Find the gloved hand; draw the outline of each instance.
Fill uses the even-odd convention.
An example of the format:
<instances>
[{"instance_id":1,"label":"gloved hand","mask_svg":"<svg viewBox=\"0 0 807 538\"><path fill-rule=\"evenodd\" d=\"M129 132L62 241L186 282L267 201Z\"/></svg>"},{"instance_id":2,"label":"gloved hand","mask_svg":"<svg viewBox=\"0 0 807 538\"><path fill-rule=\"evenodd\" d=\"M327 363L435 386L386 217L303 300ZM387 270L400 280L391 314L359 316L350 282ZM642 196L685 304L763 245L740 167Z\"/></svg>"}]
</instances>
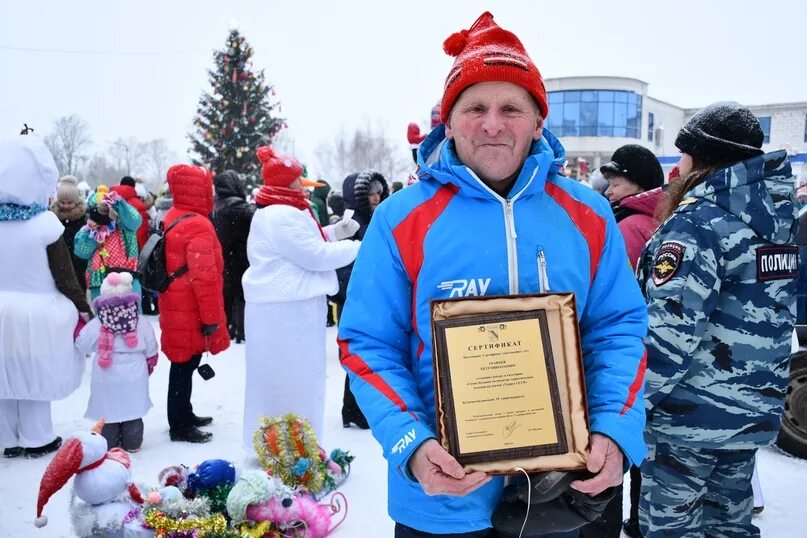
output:
<instances>
[{"instance_id":1,"label":"gloved hand","mask_svg":"<svg viewBox=\"0 0 807 538\"><path fill-rule=\"evenodd\" d=\"M151 375L158 361L158 355L154 355L152 356L147 358L147 363L148 375Z\"/></svg>"},{"instance_id":2,"label":"gloved hand","mask_svg":"<svg viewBox=\"0 0 807 538\"><path fill-rule=\"evenodd\" d=\"M530 474L530 481L523 480L505 487L503 497L506 502L513 502L520 501L524 503L536 504L544 503L556 498L568 489L572 481L583 478L590 478L587 474L561 471L549 471Z\"/></svg>"},{"instance_id":3,"label":"gloved hand","mask_svg":"<svg viewBox=\"0 0 807 538\"><path fill-rule=\"evenodd\" d=\"M81 316L78 317L77 323L74 329L73 338L74 342L76 341L81 331L87 323L87 321Z\"/></svg>"},{"instance_id":4,"label":"gloved hand","mask_svg":"<svg viewBox=\"0 0 807 538\"><path fill-rule=\"evenodd\" d=\"M333 225L333 235L336 240L340 240L347 239L354 236L360 230L360 224L356 221L352 219L343 219Z\"/></svg>"},{"instance_id":5,"label":"gloved hand","mask_svg":"<svg viewBox=\"0 0 807 538\"><path fill-rule=\"evenodd\" d=\"M103 202L111 206L120 201L124 199L119 193L112 191L106 193L103 197Z\"/></svg>"},{"instance_id":6,"label":"gloved hand","mask_svg":"<svg viewBox=\"0 0 807 538\"><path fill-rule=\"evenodd\" d=\"M208 336L212 336L218 328L220 326L216 323L213 324L203 325L202 326L202 334L207 337Z\"/></svg>"},{"instance_id":7,"label":"gloved hand","mask_svg":"<svg viewBox=\"0 0 807 538\"><path fill-rule=\"evenodd\" d=\"M409 123L407 130L407 136L408 142L412 145L417 146L426 138L426 134L421 134L420 127L415 123Z\"/></svg>"},{"instance_id":8,"label":"gloved hand","mask_svg":"<svg viewBox=\"0 0 807 538\"><path fill-rule=\"evenodd\" d=\"M493 526L501 538L516 538L520 532L529 508L529 513L522 537L539 536L547 534L572 531L593 521L604 511L606 506L617 494L618 488L612 487L593 497L570 488L571 481L584 480L594 475L586 471L582 472L550 472L530 474L530 484L525 481L505 487L503 500L494 512L492 519ZM529 491L530 505L526 504Z\"/></svg>"}]
</instances>

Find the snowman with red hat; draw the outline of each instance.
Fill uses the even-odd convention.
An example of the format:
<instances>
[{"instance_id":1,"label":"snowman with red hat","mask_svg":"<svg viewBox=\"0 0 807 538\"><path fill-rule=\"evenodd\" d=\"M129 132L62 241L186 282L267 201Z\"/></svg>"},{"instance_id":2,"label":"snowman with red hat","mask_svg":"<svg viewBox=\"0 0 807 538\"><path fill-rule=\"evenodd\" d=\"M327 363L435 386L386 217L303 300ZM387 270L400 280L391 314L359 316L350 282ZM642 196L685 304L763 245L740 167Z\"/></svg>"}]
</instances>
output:
<instances>
[{"instance_id":1,"label":"snowman with red hat","mask_svg":"<svg viewBox=\"0 0 807 538\"><path fill-rule=\"evenodd\" d=\"M34 523L38 528L47 525L47 517L41 514L47 501L74 476L70 510L74 531L79 537L98 536L110 538L122 535L123 519L136 503L141 505L143 500L137 487L131 481L129 454L119 448L108 449L107 440L99 433L105 421L101 420L90 432L81 433L66 441L57 452L45 471L41 480L37 506L37 517Z\"/></svg>"}]
</instances>

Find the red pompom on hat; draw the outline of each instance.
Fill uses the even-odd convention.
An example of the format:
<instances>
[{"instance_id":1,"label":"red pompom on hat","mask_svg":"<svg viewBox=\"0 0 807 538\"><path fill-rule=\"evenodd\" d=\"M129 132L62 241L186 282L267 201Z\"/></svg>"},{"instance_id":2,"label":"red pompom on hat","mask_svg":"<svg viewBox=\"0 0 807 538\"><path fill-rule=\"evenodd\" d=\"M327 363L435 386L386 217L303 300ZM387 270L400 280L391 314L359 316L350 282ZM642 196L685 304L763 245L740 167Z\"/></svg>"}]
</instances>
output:
<instances>
[{"instance_id":1,"label":"red pompom on hat","mask_svg":"<svg viewBox=\"0 0 807 538\"><path fill-rule=\"evenodd\" d=\"M470 86L482 82L509 82L522 87L534 97L539 107L541 116L546 118L549 111L545 87L540 72L527 54L522 43L516 35L496 25L490 12L484 12L469 29L454 33L444 41L444 49L447 54L457 57L445 83L444 93L440 109L442 121L445 123L456 100L463 91Z\"/></svg>"},{"instance_id":2,"label":"red pompom on hat","mask_svg":"<svg viewBox=\"0 0 807 538\"><path fill-rule=\"evenodd\" d=\"M264 185L280 187L287 187L296 180L300 179L303 186L314 187L319 187L324 186L324 184L301 177L304 169L301 163L293 157L277 153L269 146L258 147L256 152L259 160L262 165L262 174Z\"/></svg>"}]
</instances>

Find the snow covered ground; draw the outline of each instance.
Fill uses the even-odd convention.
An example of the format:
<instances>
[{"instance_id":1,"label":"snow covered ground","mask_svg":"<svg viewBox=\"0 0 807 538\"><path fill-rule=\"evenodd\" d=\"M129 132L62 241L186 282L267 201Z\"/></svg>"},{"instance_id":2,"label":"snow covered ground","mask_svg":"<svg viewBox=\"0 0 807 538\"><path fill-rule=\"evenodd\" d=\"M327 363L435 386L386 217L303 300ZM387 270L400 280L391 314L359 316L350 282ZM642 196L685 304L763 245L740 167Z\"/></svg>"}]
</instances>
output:
<instances>
[{"instance_id":1,"label":"snow covered ground","mask_svg":"<svg viewBox=\"0 0 807 538\"><path fill-rule=\"evenodd\" d=\"M214 433L213 442L202 445L169 442L165 405L169 362L162 356L151 381L151 397L155 406L145 418L145 437L141 451L131 455L134 481L156 485L158 472L166 466L181 463L192 466L206 459L220 458L232 461L240 468L257 467L257 459L247 457L240 445L244 376L244 346L233 345L225 352L210 359L217 375L207 382L195 376L193 400L197 414L215 416L215 422L207 429ZM328 451L338 447L348 450L356 456L350 477L341 489L349 503L347 519L332 536L340 538L392 536L393 525L386 512L386 467L379 447L369 432L342 428L340 411L344 374L337 361L336 332L332 327L328 332L329 346L325 424L325 437L319 442ZM0 537L24 537L47 538L72 536L67 508L70 484L51 498L44 511L49 518L49 525L39 530L33 526L39 482L50 457L32 460L0 458ZM802 487L807 479L807 462L789 457L772 448L761 451L759 461L766 506L757 523L766 538L807 538L807 518ZM81 387L67 399L54 403L53 410L56 433L64 437L91 427L91 422L83 418L89 392L89 367ZM150 317L155 329L159 333L156 317Z\"/></svg>"}]
</instances>

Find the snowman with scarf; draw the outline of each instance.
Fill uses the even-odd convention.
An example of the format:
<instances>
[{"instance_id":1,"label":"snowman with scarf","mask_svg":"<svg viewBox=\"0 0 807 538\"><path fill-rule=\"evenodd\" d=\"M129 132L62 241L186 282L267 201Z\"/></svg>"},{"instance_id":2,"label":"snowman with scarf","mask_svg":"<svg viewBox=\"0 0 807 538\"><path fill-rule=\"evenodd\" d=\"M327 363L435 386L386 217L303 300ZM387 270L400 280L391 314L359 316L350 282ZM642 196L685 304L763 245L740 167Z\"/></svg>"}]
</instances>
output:
<instances>
[{"instance_id":1,"label":"snowman with scarf","mask_svg":"<svg viewBox=\"0 0 807 538\"><path fill-rule=\"evenodd\" d=\"M124 517L136 504L142 504L143 500L137 487L131 481L129 454L119 448L108 450L107 440L99 433L105 422L101 421L89 432L81 433L66 441L57 452L45 471L41 481L37 505L37 517L34 523L38 528L47 525L47 517L41 514L47 501L74 476L70 510L71 518L76 535L81 537L98 536L109 538L121 536Z\"/></svg>"}]
</instances>

